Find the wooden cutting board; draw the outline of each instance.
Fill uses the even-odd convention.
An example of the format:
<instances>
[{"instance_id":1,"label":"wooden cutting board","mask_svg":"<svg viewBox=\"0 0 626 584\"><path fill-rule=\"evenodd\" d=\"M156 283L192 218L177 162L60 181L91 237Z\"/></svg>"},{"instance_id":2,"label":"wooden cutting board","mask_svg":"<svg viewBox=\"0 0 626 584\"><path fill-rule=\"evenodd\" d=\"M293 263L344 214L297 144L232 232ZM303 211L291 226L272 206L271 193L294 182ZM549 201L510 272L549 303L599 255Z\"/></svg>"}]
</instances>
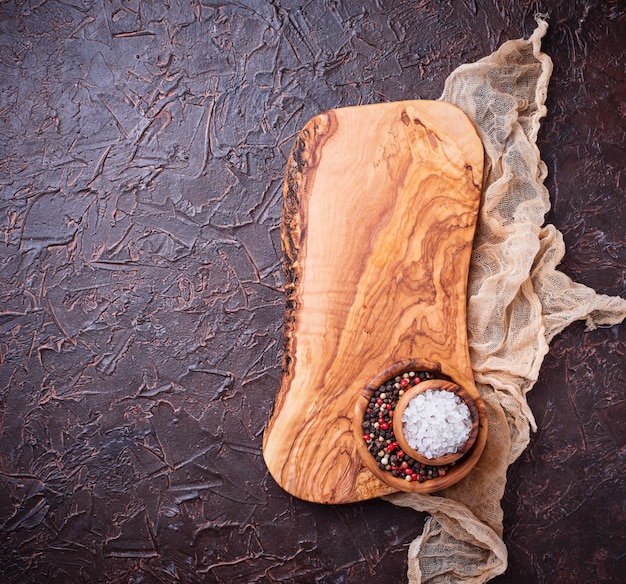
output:
<instances>
[{"instance_id":1,"label":"wooden cutting board","mask_svg":"<svg viewBox=\"0 0 626 584\"><path fill-rule=\"evenodd\" d=\"M282 236L286 275L285 346L282 383L264 437L263 454L270 473L282 488L298 498L321 503L349 503L399 491L398 485L385 482L363 462L357 403L363 400L372 384L409 363L425 364L445 374L476 397L466 335L466 290L470 255L481 192L484 148L471 122L457 107L439 101L405 101L332 110L314 117L299 134L288 161L284 188ZM486 435L483 431L472 463L480 456ZM401 489L424 491L417 484Z\"/></svg>"}]
</instances>

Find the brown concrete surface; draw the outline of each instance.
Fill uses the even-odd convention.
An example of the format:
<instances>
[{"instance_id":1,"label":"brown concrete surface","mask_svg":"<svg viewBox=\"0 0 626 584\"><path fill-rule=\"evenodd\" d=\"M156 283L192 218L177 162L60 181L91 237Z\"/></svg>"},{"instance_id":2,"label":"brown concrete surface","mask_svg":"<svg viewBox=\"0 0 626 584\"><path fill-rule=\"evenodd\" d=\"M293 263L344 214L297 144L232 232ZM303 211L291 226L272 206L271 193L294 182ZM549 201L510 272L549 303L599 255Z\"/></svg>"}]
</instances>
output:
<instances>
[{"instance_id":1,"label":"brown concrete surface","mask_svg":"<svg viewBox=\"0 0 626 584\"><path fill-rule=\"evenodd\" d=\"M0 262L0 583L406 583L407 546L421 530L424 516L378 500L346 506L320 506L290 498L268 475L261 456L262 434L279 382L283 305L279 219L284 163L296 133L310 117L328 108L410 98L438 98L447 75L458 65L489 55L501 42L532 33L534 12L550 12L550 28L543 47L555 64L539 146L550 172L547 182L554 207L547 219L563 231L569 251L561 267L570 276L607 294L626 294L624 169L626 5L620 1L441 0L393 2L389 0L266 1L13 0L0 2L0 179L2 232ZM625 446L626 436L625 325L585 333L579 322L555 339L530 400L540 428L526 453L511 467L504 502L509 569L495 584L620 582L626 572Z\"/></svg>"}]
</instances>

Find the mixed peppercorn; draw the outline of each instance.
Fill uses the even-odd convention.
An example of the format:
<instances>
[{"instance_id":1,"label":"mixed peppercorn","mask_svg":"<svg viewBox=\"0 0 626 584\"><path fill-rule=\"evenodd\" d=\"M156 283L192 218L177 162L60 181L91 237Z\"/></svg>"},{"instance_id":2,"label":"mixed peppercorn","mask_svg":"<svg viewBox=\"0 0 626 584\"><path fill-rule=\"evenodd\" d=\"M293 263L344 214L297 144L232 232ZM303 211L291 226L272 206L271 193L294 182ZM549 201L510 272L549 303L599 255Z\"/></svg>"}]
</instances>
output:
<instances>
[{"instance_id":1,"label":"mixed peppercorn","mask_svg":"<svg viewBox=\"0 0 626 584\"><path fill-rule=\"evenodd\" d=\"M393 429L393 414L398 401L408 387L429 379L434 379L435 375L426 371L410 371L395 377L382 385L373 393L365 413L363 424L363 437L369 451L376 460L380 469L391 473L392 476L406 480L423 482L427 480L444 476L452 465L432 466L421 463L412 458L401 449L396 439Z\"/></svg>"}]
</instances>

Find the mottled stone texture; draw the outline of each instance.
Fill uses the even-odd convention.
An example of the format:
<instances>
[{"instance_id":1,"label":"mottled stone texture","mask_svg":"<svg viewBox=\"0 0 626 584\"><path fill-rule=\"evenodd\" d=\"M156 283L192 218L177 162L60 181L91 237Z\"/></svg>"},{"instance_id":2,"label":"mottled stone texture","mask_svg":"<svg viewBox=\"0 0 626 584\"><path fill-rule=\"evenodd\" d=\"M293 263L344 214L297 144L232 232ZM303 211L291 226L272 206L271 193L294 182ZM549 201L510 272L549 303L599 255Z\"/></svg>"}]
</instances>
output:
<instances>
[{"instance_id":1,"label":"mottled stone texture","mask_svg":"<svg viewBox=\"0 0 626 584\"><path fill-rule=\"evenodd\" d=\"M539 146L551 172L547 181L554 205L549 220L562 230L569 250L562 267L573 278L608 294L626 294L624 174L626 7L620 0L534 2L530 0L394 1L389 0L265 1L13 0L0 2L0 172L2 233L0 275L0 581L15 583L404 582L408 544L421 530L423 516L378 500L347 506L321 506L294 500L269 478L261 456L261 437L279 382L284 297L279 238L280 202L285 160L298 129L314 114L329 108L401 99L439 97L447 75L458 65L485 56L506 40L531 34L535 11L552 13L544 48L556 62ZM587 332L577 323L556 338L530 402L540 427L528 450L511 469L505 500L505 536L511 565L498 584L618 582L625 572L626 326Z\"/></svg>"}]
</instances>

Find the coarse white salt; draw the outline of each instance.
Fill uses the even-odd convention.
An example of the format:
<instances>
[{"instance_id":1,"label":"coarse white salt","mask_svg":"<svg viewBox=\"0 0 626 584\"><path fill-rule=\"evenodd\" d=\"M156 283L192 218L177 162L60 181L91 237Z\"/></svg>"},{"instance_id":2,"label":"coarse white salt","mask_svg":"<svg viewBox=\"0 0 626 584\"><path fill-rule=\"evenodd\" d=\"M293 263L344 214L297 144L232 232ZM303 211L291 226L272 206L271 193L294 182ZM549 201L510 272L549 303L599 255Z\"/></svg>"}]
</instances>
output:
<instances>
[{"instance_id":1,"label":"coarse white salt","mask_svg":"<svg viewBox=\"0 0 626 584\"><path fill-rule=\"evenodd\" d=\"M456 395L452 392L443 390L431 389L419 394L410 400L402 416L403 430L406 441L415 450L428 459L436 458L456 452L468 440L471 429L471 416L468 406Z\"/></svg>"}]
</instances>

